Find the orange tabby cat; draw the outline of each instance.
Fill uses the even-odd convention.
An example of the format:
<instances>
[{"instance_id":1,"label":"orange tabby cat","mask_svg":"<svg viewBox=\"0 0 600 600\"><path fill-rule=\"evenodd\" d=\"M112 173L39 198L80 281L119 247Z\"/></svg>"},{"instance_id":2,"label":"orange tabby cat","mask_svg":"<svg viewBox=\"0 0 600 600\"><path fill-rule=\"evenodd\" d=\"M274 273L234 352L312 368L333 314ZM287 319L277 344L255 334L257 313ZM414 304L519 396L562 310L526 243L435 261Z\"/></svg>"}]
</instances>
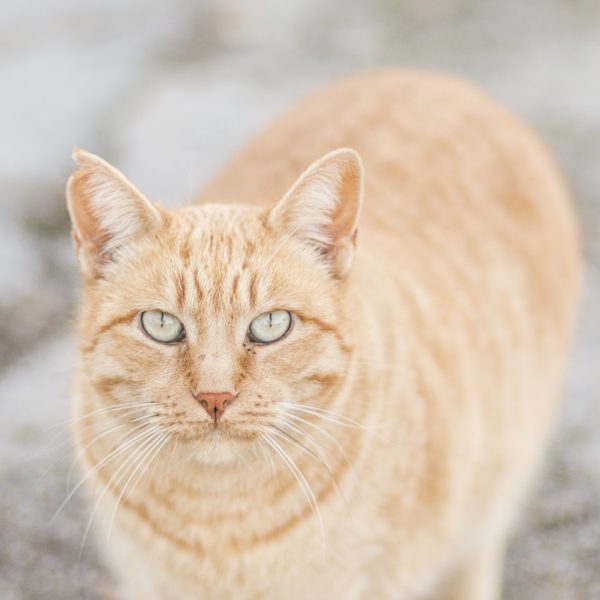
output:
<instances>
[{"instance_id":1,"label":"orange tabby cat","mask_svg":"<svg viewBox=\"0 0 600 600\"><path fill-rule=\"evenodd\" d=\"M204 192L198 205L170 211L148 201L118 171L90 153L75 151L78 169L68 183L68 202L84 289L80 318L81 358L77 374L73 427L86 482L94 492L93 512L102 516L98 532L125 599L439 599L484 600L498 598L506 540L541 458L552 422L576 303L580 266L576 227L561 180L541 143L524 125L472 87L442 75L389 71L363 74L339 82L307 98L254 139ZM328 151L295 181L300 169Z\"/></svg>"}]
</instances>

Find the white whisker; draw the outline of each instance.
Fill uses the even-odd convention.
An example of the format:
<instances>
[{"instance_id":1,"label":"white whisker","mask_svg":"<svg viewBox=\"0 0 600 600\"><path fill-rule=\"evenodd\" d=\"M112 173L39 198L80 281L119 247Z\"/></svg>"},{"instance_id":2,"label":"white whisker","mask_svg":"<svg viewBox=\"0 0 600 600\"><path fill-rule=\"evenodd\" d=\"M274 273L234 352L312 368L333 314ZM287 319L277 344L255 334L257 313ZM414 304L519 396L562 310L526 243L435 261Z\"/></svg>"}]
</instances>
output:
<instances>
[{"instance_id":1,"label":"white whisker","mask_svg":"<svg viewBox=\"0 0 600 600\"><path fill-rule=\"evenodd\" d=\"M285 419L290 418L302 423L313 428L319 432L327 438L339 451L342 455L346 462L349 463L349 459L345 450L335 437L322 427L304 418L294 414L290 413L285 413Z\"/></svg>"},{"instance_id":2,"label":"white whisker","mask_svg":"<svg viewBox=\"0 0 600 600\"><path fill-rule=\"evenodd\" d=\"M318 455L305 446L288 433L280 429L276 426L272 426L275 430L273 433L293 444L306 454L307 454L316 459L327 471L338 494L345 504L347 512L350 513L349 504L338 483L337 479L331 466L321 455ZM313 443L318 450L322 448L303 430L299 430L306 440ZM284 425L288 426L291 424L287 423Z\"/></svg>"},{"instance_id":3,"label":"white whisker","mask_svg":"<svg viewBox=\"0 0 600 600\"><path fill-rule=\"evenodd\" d=\"M130 402L124 403L99 408L84 414L73 417L59 423L50 426L51 429L59 427L66 428L72 424L88 418L92 416L99 416L107 413L130 410L132 409L153 406L157 405L153 402Z\"/></svg>"},{"instance_id":4,"label":"white whisker","mask_svg":"<svg viewBox=\"0 0 600 600\"><path fill-rule=\"evenodd\" d=\"M285 402L279 402L280 405L291 410L296 410L314 415L337 424L341 426L358 428L363 429L367 428L363 425L343 415L317 407Z\"/></svg>"},{"instance_id":5,"label":"white whisker","mask_svg":"<svg viewBox=\"0 0 600 600\"><path fill-rule=\"evenodd\" d=\"M332 473L332 469L330 465L320 456L305 446L290 434L284 430L280 428L275 425L271 425L272 430L271 434L275 435L291 443L301 450L304 453L314 458L322 464L331 475ZM308 436L303 436L306 437L308 440Z\"/></svg>"},{"instance_id":6,"label":"white whisker","mask_svg":"<svg viewBox=\"0 0 600 600\"><path fill-rule=\"evenodd\" d=\"M321 534L323 553L325 553L325 534L323 522L320 510L315 495L302 472L295 463L276 441L271 437L270 433L265 432L261 433L264 439L275 451L281 458L288 467L295 478L299 486L302 490L310 507L318 521Z\"/></svg>"},{"instance_id":7,"label":"white whisker","mask_svg":"<svg viewBox=\"0 0 600 600\"><path fill-rule=\"evenodd\" d=\"M155 431L151 433L145 432L147 435L143 438L139 447L124 460L109 480L104 486L102 491L98 497L86 525L80 547L80 556L83 551L94 517L102 500L111 487L113 482L117 484L126 474L129 467L137 461L140 455L162 435L160 431ZM120 475L119 480L115 479Z\"/></svg>"},{"instance_id":8,"label":"white whisker","mask_svg":"<svg viewBox=\"0 0 600 600\"><path fill-rule=\"evenodd\" d=\"M124 446L118 446L114 449L92 468L85 475L71 491L63 502L59 507L50 521L50 526L54 523L57 517L77 491L90 477L110 460L117 456L126 450L137 441L148 433L148 431L143 431L132 439L128 440ZM158 430L159 426L155 425L150 431L151 432Z\"/></svg>"},{"instance_id":9,"label":"white whisker","mask_svg":"<svg viewBox=\"0 0 600 600\"><path fill-rule=\"evenodd\" d=\"M263 441L262 437L258 438L259 446L266 460L269 464L270 476L271 479L275 477L276 473L276 469L271 455L268 453Z\"/></svg>"},{"instance_id":10,"label":"white whisker","mask_svg":"<svg viewBox=\"0 0 600 600\"><path fill-rule=\"evenodd\" d=\"M67 478L67 488L70 487L70 483L73 472L77 464L77 462L83 455L85 450L91 445L98 440L112 432L127 426L126 424L123 423L116 425L106 431L104 431L99 434L81 448L78 451L70 466ZM149 415L143 418L149 422L146 422L139 424L128 430L124 436L119 439L118 444L129 435L147 426L151 421L154 418L153 415ZM142 419L133 419L132 423ZM91 427L96 426L96 422L89 426Z\"/></svg>"},{"instance_id":11,"label":"white whisker","mask_svg":"<svg viewBox=\"0 0 600 600\"><path fill-rule=\"evenodd\" d=\"M146 471L149 465L169 438L169 434L163 433L156 443L150 445L146 453L140 457L135 468L123 486L116 502L109 522L109 526L107 532L107 543L109 540L113 525L117 512L122 500L127 500L135 488ZM131 492L127 492L127 489L132 481L133 478L142 466L144 467L141 472L140 475L131 488ZM146 460L148 456L156 447L156 451L150 459ZM121 480L120 478L115 484L119 484ZM144 462L146 462L145 467Z\"/></svg>"},{"instance_id":12,"label":"white whisker","mask_svg":"<svg viewBox=\"0 0 600 600\"><path fill-rule=\"evenodd\" d=\"M71 485L71 479L78 462L90 446L99 440L122 428L127 426L124 424L119 424L101 432L95 436L82 447L79 447L77 451L76 456L72 461L67 474L66 485L67 491ZM129 435L130 431L127 431L125 435L118 441L120 441Z\"/></svg>"},{"instance_id":13,"label":"white whisker","mask_svg":"<svg viewBox=\"0 0 600 600\"><path fill-rule=\"evenodd\" d=\"M34 454L33 459L38 458L41 456L45 456L52 447L65 433L69 426L95 415L101 415L104 413L132 409L141 405L138 403L126 403L122 405L107 407L93 411L84 415L67 420L60 423L49 426L49 429L53 429L60 428L60 430ZM70 435L60 441L55 450L60 451L73 441ZM90 423L78 428L78 432L85 431L95 426L95 423ZM153 406L155 403L144 403L149 406ZM60 460L60 456L57 460Z\"/></svg>"},{"instance_id":14,"label":"white whisker","mask_svg":"<svg viewBox=\"0 0 600 600\"><path fill-rule=\"evenodd\" d=\"M314 416L342 427L360 429L366 432L372 433L379 439L387 443L392 443L375 431L384 427L384 424L367 426L338 413L312 406L302 405L296 403L280 402L279 405L284 407L291 411L295 410L302 413Z\"/></svg>"}]
</instances>

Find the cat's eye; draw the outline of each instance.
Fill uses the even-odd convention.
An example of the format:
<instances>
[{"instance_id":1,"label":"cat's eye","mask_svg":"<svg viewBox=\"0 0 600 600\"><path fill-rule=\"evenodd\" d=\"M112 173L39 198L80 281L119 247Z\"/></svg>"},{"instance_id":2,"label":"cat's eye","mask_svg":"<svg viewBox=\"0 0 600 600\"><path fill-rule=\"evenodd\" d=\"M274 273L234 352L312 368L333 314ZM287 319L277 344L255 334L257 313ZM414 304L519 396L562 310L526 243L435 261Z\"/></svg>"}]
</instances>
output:
<instances>
[{"instance_id":1,"label":"cat's eye","mask_svg":"<svg viewBox=\"0 0 600 600\"><path fill-rule=\"evenodd\" d=\"M280 340L289 332L292 324L292 318L291 313L285 310L275 310L260 315L251 322L249 329L248 336L251 341L266 344Z\"/></svg>"},{"instance_id":2,"label":"cat's eye","mask_svg":"<svg viewBox=\"0 0 600 600\"><path fill-rule=\"evenodd\" d=\"M150 338L158 342L167 344L177 342L183 339L185 333L183 325L175 316L169 313L156 310L142 312L140 318L141 327Z\"/></svg>"}]
</instances>

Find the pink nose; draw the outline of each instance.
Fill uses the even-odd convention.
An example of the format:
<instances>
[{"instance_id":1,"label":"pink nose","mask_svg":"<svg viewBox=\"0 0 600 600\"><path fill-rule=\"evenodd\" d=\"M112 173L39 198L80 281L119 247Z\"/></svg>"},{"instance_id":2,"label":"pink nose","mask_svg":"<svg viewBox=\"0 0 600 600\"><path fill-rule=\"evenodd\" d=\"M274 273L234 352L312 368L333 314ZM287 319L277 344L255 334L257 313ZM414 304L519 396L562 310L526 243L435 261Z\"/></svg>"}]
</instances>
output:
<instances>
[{"instance_id":1,"label":"pink nose","mask_svg":"<svg viewBox=\"0 0 600 600\"><path fill-rule=\"evenodd\" d=\"M216 423L222 415L227 407L235 400L236 396L229 392L198 392L195 396L196 400L202 405L209 415L213 418Z\"/></svg>"}]
</instances>

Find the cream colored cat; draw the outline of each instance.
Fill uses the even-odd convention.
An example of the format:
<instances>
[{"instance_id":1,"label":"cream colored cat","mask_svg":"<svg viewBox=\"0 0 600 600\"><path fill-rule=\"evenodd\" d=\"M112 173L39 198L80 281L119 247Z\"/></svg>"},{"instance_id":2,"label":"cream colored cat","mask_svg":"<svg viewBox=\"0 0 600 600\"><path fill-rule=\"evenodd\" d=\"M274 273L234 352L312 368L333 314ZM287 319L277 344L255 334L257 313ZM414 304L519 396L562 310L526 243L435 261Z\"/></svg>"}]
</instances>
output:
<instances>
[{"instance_id":1,"label":"cream colored cat","mask_svg":"<svg viewBox=\"0 0 600 600\"><path fill-rule=\"evenodd\" d=\"M576 227L560 177L541 143L524 125L472 87L442 75L389 71L363 74L338 82L307 98L254 139L204 192L200 204L171 212L145 199L121 174L96 156L76 150L78 169L68 183L68 201L84 290L80 319L81 353L75 392L73 429L94 511L101 517L97 531L125 599L436 599L487 600L498 597L507 537L538 467L554 416L577 297L580 266ZM303 167L327 152L295 181Z\"/></svg>"}]
</instances>

